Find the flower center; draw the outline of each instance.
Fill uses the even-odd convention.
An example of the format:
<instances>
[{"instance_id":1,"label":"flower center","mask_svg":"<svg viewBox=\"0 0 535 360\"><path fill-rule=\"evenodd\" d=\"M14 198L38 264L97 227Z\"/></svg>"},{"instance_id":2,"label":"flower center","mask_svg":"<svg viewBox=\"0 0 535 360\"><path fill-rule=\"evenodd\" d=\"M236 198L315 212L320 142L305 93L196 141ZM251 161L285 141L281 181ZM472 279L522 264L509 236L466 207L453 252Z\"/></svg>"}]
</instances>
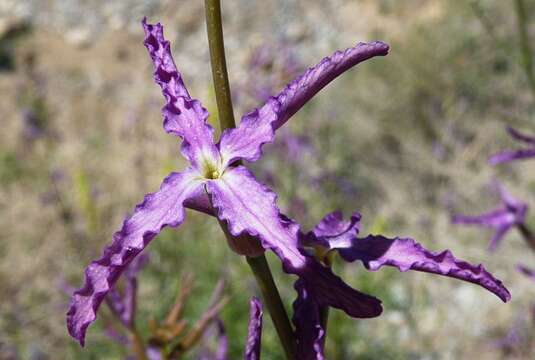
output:
<instances>
[{"instance_id":1,"label":"flower center","mask_svg":"<svg viewBox=\"0 0 535 360\"><path fill-rule=\"evenodd\" d=\"M219 168L214 164L210 162L206 161L203 165L203 176L207 179L212 179L210 180L218 179L222 174Z\"/></svg>"}]
</instances>

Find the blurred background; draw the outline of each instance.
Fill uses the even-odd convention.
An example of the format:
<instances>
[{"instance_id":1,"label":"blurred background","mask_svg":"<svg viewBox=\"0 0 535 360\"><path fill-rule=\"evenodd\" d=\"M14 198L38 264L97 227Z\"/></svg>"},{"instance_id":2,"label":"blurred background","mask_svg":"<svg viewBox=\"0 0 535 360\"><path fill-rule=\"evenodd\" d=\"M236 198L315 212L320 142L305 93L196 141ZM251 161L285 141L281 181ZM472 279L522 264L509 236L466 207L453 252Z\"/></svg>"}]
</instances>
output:
<instances>
[{"instance_id":1,"label":"blurred background","mask_svg":"<svg viewBox=\"0 0 535 360\"><path fill-rule=\"evenodd\" d=\"M535 258L516 231L509 233L495 254L485 250L492 231L454 226L450 221L451 212L480 213L500 202L487 186L498 178L513 195L535 206L535 174L533 160L495 167L486 165L489 154L515 145L504 130L507 124L535 134L535 91L523 66L522 32L535 43L535 2L526 0L520 14L514 1L375 0L289 1L225 0L223 10L228 66L237 116L258 105L296 75L335 50L377 38L391 44L390 55L360 64L322 91L279 132L277 142L265 148L265 157L253 167L255 174L279 193L279 206L309 231L326 213L339 209L348 217L354 210L362 213L363 234L373 232L393 236L411 236L431 250L451 249L457 256L474 263L482 263L511 290L512 302L504 304L478 286L420 273L400 273L393 268L371 273L358 264L335 263L335 271L354 287L383 299L385 310L380 318L356 321L332 310L326 351L329 359L533 359L535 342L532 306L535 302L535 284L514 269L519 262L535 266ZM177 64L192 95L201 100L213 115L216 111L210 70L202 0L0 0L0 359L122 359L131 353L107 336L102 318L89 328L86 348L82 350L67 334L64 317L69 300L65 285L80 287L84 267L94 259L145 193L155 191L166 174L185 165L176 139L162 131L160 111L164 101L152 78L152 66L143 44L142 17L163 23ZM150 261L139 277L137 324L143 337L149 335L149 318L162 319L174 301L184 274L193 274L195 281L184 316L190 324L201 316L219 279L224 278L229 302L220 313L230 341L230 358L241 358L246 334L249 296L259 293L244 259L230 251L215 220L190 211L183 227L165 230L149 245ZM267 359L282 359L274 329L266 312L262 356ZM268 254L288 310L295 296L291 278L281 272L279 260ZM185 357L196 359L203 341ZM528 214L528 224L535 227L535 216ZM217 127L215 114L210 121Z\"/></svg>"}]
</instances>

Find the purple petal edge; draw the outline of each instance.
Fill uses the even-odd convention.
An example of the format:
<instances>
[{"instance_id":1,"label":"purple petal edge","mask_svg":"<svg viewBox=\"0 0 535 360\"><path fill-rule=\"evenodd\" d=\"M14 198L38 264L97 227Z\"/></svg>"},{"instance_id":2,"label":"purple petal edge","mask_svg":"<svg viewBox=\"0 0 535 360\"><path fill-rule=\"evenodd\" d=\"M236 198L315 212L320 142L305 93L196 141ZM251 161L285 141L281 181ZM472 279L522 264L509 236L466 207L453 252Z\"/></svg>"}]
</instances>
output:
<instances>
[{"instance_id":1,"label":"purple petal edge","mask_svg":"<svg viewBox=\"0 0 535 360\"><path fill-rule=\"evenodd\" d=\"M196 179L196 173L190 170L182 173L173 173L164 179L159 191L146 195L143 202L136 206L133 214L124 221L122 229L114 234L112 244L105 248L101 257L86 268L85 275L85 285L74 293L71 299L70 309L67 314L67 324L70 335L77 340L84 346L87 327L96 319L96 313L100 305L121 274L130 263L165 226L175 227L181 224L185 215L182 203L200 186Z\"/></svg>"},{"instance_id":2,"label":"purple petal edge","mask_svg":"<svg viewBox=\"0 0 535 360\"><path fill-rule=\"evenodd\" d=\"M244 359L249 360L259 360L260 358L261 345L262 323L263 313L262 309L262 305L259 299L254 296L250 301L250 312L248 328L248 334L246 343Z\"/></svg>"},{"instance_id":3,"label":"purple petal edge","mask_svg":"<svg viewBox=\"0 0 535 360\"><path fill-rule=\"evenodd\" d=\"M355 239L351 248L339 250L341 256L347 261L352 262L360 259L368 270L375 271L385 265L395 267L402 272L413 270L447 276L473 283L481 286L498 296L502 301L507 302L511 297L509 292L503 285L501 281L493 277L481 264L476 266L458 259L448 250L440 252L431 252L412 239L408 238L397 238L391 239L378 235L370 235L362 239Z\"/></svg>"},{"instance_id":4,"label":"purple petal edge","mask_svg":"<svg viewBox=\"0 0 535 360\"><path fill-rule=\"evenodd\" d=\"M215 162L219 160L219 153L213 141L214 130L206 121L209 114L199 101L191 98L184 84L182 77L175 64L171 53L170 44L165 38L163 32L163 27L160 23L154 24L148 24L146 18L141 22L145 33L144 43L154 64L154 79L161 87L166 103L162 110L165 131L183 138L182 153L197 169L201 166L207 156Z\"/></svg>"},{"instance_id":5,"label":"purple petal edge","mask_svg":"<svg viewBox=\"0 0 535 360\"><path fill-rule=\"evenodd\" d=\"M242 118L238 128L226 130L222 135L219 146L225 163L229 164L239 159L244 159L251 162L257 161L262 155L262 146L273 141L275 131L279 128L307 102L322 89L341 74L359 63L376 56L386 56L390 47L381 41L368 43L359 43L354 47L341 51L336 52L308 70L288 84L280 93L273 97L269 98L263 106L248 113Z\"/></svg>"}]
</instances>

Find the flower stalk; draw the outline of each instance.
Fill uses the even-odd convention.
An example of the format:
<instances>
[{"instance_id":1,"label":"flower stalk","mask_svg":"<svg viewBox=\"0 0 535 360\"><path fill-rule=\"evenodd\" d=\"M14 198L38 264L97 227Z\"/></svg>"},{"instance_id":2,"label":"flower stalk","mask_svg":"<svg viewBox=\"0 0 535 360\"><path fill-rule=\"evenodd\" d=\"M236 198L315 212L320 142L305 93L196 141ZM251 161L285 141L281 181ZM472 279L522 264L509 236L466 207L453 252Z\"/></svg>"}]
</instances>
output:
<instances>
[{"instance_id":1,"label":"flower stalk","mask_svg":"<svg viewBox=\"0 0 535 360\"><path fill-rule=\"evenodd\" d=\"M221 6L219 0L205 0L205 9L211 65L215 91L218 115L221 131L235 127L235 122L225 57L223 33L221 15ZM286 355L287 359L295 359L295 336L286 311L264 254L255 257L246 256L247 261L255 277L269 312ZM252 243L258 240L248 236L246 240ZM220 223L224 232L228 234L224 224Z\"/></svg>"}]
</instances>

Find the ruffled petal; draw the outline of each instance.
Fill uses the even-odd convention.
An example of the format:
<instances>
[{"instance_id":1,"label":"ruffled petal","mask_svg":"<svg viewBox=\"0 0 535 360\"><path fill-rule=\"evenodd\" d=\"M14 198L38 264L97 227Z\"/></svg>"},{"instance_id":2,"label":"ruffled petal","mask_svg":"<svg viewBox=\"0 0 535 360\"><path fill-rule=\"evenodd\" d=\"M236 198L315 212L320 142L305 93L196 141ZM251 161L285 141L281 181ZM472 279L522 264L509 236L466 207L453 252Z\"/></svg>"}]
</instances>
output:
<instances>
[{"instance_id":1,"label":"ruffled petal","mask_svg":"<svg viewBox=\"0 0 535 360\"><path fill-rule=\"evenodd\" d=\"M360 223L361 215L357 212L355 212L351 215L350 220L344 220L342 212L336 211L326 215L314 228L314 229L302 238L304 239L303 244L305 246L312 246L319 245L327 250L346 247L350 246L352 239L360 232Z\"/></svg>"},{"instance_id":2,"label":"ruffled petal","mask_svg":"<svg viewBox=\"0 0 535 360\"><path fill-rule=\"evenodd\" d=\"M215 164L219 164L219 153L213 141L213 129L206 121L209 114L199 101L191 98L184 84L182 77L175 64L172 56L169 41L165 40L163 33L163 26L159 23L154 25L148 24L144 18L142 22L145 33L144 43L150 55L154 65L154 79L160 86L167 103L162 109L164 120L164 129L169 133L183 138L182 153L198 170L204 163L209 162Z\"/></svg>"},{"instance_id":3,"label":"ruffled petal","mask_svg":"<svg viewBox=\"0 0 535 360\"><path fill-rule=\"evenodd\" d=\"M248 329L248 333L246 345L244 358L247 360L259 360L260 358L261 345L262 323L263 314L261 301L255 297L253 297L250 302L250 313Z\"/></svg>"},{"instance_id":4,"label":"ruffled petal","mask_svg":"<svg viewBox=\"0 0 535 360\"><path fill-rule=\"evenodd\" d=\"M297 292L298 296L293 305L294 313L292 320L295 326L295 331L297 342L297 353L299 359L308 360L324 360L324 351L325 332L320 323L320 310L318 305L308 291L303 280L296 280L294 287Z\"/></svg>"},{"instance_id":5,"label":"ruffled petal","mask_svg":"<svg viewBox=\"0 0 535 360\"><path fill-rule=\"evenodd\" d=\"M276 195L265 186L259 183L245 167L228 168L220 179L207 182L207 189L219 219L227 223L229 231L233 236L239 236L246 233L259 239L264 249L271 249L282 260L284 272L299 275L306 283L308 289L320 305L328 305L342 310L352 317L366 318L380 315L382 308L379 300L371 296L358 292L347 285L329 269L325 268L312 258L304 254L299 250L298 239L299 226L294 222L282 216L276 205Z\"/></svg>"},{"instance_id":6,"label":"ruffled petal","mask_svg":"<svg viewBox=\"0 0 535 360\"><path fill-rule=\"evenodd\" d=\"M340 255L347 261L352 262L359 259L368 270L375 271L385 265L396 267L401 271L413 270L437 274L455 278L477 284L492 292L505 302L510 299L510 294L501 281L493 277L481 264L476 266L458 259L448 250L441 252L431 252L412 239L408 238L398 238L390 239L382 236L370 235L361 239L355 238L351 247L339 250Z\"/></svg>"},{"instance_id":7,"label":"ruffled petal","mask_svg":"<svg viewBox=\"0 0 535 360\"><path fill-rule=\"evenodd\" d=\"M262 145L273 141L274 131L280 127L307 102L317 93L333 80L347 70L359 63L375 56L383 56L387 54L389 46L382 42L374 42L370 43L360 43L343 51L338 51L329 57L324 58L320 63L309 69L290 83L277 95L271 98L260 108L254 110L243 117L237 129L226 130L221 137L220 150L225 164L230 164L236 160L243 159L250 161L257 161L262 155L261 149Z\"/></svg>"},{"instance_id":8,"label":"ruffled petal","mask_svg":"<svg viewBox=\"0 0 535 360\"><path fill-rule=\"evenodd\" d=\"M181 224L185 215L183 207L183 202L202 185L195 172L190 169L182 173L171 173L163 182L159 191L146 195L144 201L135 208L133 215L125 220L121 230L114 234L112 244L105 248L101 257L89 265L85 272L85 285L74 293L71 299L71 304L67 316L67 323L70 334L84 346L86 328L96 319L96 312L102 301L114 285L118 278L128 265L166 225L175 227Z\"/></svg>"}]
</instances>

